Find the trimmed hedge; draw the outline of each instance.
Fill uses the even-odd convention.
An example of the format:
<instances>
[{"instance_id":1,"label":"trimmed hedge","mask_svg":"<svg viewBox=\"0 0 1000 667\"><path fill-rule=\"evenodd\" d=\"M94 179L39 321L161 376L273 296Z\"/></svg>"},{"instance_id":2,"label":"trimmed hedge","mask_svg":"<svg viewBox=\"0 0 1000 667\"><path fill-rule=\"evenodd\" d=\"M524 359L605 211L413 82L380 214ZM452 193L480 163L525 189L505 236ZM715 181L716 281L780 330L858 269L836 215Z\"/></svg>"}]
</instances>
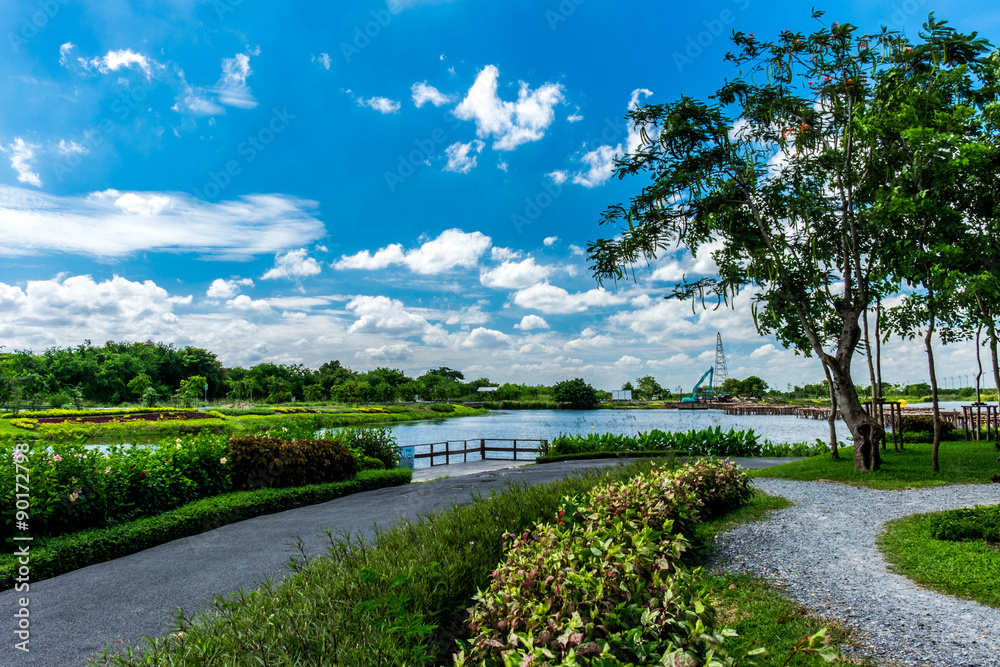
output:
<instances>
[{"instance_id":1,"label":"trimmed hedge","mask_svg":"<svg viewBox=\"0 0 1000 667\"><path fill-rule=\"evenodd\" d=\"M191 408L174 408L170 407L156 408L142 407L144 408L119 408L106 410L94 409L69 410L63 409L54 409L30 411L21 411L17 413L3 413L0 418L24 417L39 418L57 417L57 418L117 416L155 412L191 412Z\"/></svg>"},{"instance_id":2,"label":"trimmed hedge","mask_svg":"<svg viewBox=\"0 0 1000 667\"><path fill-rule=\"evenodd\" d=\"M198 534L247 519L311 505L370 490L408 484L413 473L407 469L362 471L352 480L283 489L263 489L230 493L201 500L159 515L107 528L92 529L53 538L31 548L31 578L33 582L49 578L91 565L122 557L178 539ZM12 588L18 565L16 557L6 554L0 558L0 582L3 590Z\"/></svg>"},{"instance_id":3,"label":"trimmed hedge","mask_svg":"<svg viewBox=\"0 0 1000 667\"><path fill-rule=\"evenodd\" d=\"M358 472L357 457L338 439L302 439L290 440L261 436L233 437L228 444L234 488L289 487L348 480Z\"/></svg>"},{"instance_id":4,"label":"trimmed hedge","mask_svg":"<svg viewBox=\"0 0 1000 667\"><path fill-rule=\"evenodd\" d=\"M908 415L901 418L901 429L904 434L919 434L924 438L932 438L934 431L934 421L932 416L920 415ZM949 422L939 419L942 437L946 438L955 427Z\"/></svg>"}]
</instances>

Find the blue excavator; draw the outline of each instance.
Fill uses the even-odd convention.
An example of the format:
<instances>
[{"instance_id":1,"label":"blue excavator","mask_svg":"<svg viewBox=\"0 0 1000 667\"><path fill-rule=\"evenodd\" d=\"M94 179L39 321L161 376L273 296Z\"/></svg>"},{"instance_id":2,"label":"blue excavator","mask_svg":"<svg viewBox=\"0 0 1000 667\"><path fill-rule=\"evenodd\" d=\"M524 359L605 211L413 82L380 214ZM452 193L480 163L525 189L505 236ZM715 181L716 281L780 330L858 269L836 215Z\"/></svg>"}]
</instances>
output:
<instances>
[{"instance_id":1,"label":"blue excavator","mask_svg":"<svg viewBox=\"0 0 1000 667\"><path fill-rule=\"evenodd\" d=\"M710 367L697 383L695 385L690 396L684 396L682 399L682 403L698 403L699 401L697 394L699 389L706 378L709 378L709 389L705 391L710 395L715 391L712 388L714 377L714 367Z\"/></svg>"}]
</instances>

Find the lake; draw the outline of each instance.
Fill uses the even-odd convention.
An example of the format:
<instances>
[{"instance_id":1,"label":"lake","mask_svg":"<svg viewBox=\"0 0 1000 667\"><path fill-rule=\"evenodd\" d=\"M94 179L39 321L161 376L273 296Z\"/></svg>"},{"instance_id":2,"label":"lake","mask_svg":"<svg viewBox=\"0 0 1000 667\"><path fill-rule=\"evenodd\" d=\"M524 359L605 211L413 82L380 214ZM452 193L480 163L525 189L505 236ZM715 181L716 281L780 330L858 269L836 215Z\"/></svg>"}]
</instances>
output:
<instances>
[{"instance_id":1,"label":"lake","mask_svg":"<svg viewBox=\"0 0 1000 667\"><path fill-rule=\"evenodd\" d=\"M656 429L664 431L681 431L698 430L720 426L724 429L753 430L767 440L783 443L812 442L818 439L829 442L829 428L826 420L816 420L784 415L770 416L744 416L726 415L720 410L680 410L674 409L606 410L552 410L495 411L485 415L399 424L391 427L400 447L414 446L450 441L455 449L455 441L471 440L470 446L478 446L479 439L545 439L550 441L559 434L613 433L629 434ZM843 421L837 420L838 441L845 442L850 434ZM415 467L427 467L428 459L418 459ZM415 453L427 453L428 447L418 447ZM510 447L512 443L494 443L498 446ZM469 454L470 460L480 458Z\"/></svg>"}]
</instances>

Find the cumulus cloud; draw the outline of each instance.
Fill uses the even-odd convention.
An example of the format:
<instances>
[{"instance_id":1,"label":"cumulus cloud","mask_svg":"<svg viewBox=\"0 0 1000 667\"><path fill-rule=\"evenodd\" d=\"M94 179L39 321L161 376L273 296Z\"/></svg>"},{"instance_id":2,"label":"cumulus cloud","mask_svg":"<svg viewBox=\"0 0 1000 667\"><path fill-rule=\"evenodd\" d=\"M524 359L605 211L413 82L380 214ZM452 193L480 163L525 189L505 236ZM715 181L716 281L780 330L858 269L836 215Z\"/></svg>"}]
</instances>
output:
<instances>
[{"instance_id":1,"label":"cumulus cloud","mask_svg":"<svg viewBox=\"0 0 1000 667\"><path fill-rule=\"evenodd\" d=\"M604 184L611 178L615 169L614 160L618 157L636 152L642 144L641 132L643 128L630 125L625 143L620 143L613 147L609 145L601 145L582 156L581 161L590 168L585 171L576 173L573 178L573 182L588 188L596 187ZM640 96L647 97L653 94L649 89L636 89L632 93L628 107L630 111L638 107L640 103Z\"/></svg>"},{"instance_id":2,"label":"cumulus cloud","mask_svg":"<svg viewBox=\"0 0 1000 667\"><path fill-rule=\"evenodd\" d=\"M491 349L506 348L510 346L512 341L508 335L499 331L478 327L469 333L465 341L461 343L461 347L475 349Z\"/></svg>"},{"instance_id":3,"label":"cumulus cloud","mask_svg":"<svg viewBox=\"0 0 1000 667\"><path fill-rule=\"evenodd\" d=\"M557 236L551 236L543 239L543 244L548 247L552 246L559 240Z\"/></svg>"},{"instance_id":4,"label":"cumulus cloud","mask_svg":"<svg viewBox=\"0 0 1000 667\"><path fill-rule=\"evenodd\" d=\"M103 74L117 71L121 69L135 69L142 72L148 81L153 79L153 69L163 69L162 65L142 54L134 52L130 49L121 49L117 50L110 50L103 56L94 57L90 59L78 58L78 62L87 70L95 70ZM66 56L74 45L68 43L69 49L65 52ZM63 48L68 45L64 44L60 51L63 56Z\"/></svg>"},{"instance_id":5,"label":"cumulus cloud","mask_svg":"<svg viewBox=\"0 0 1000 667\"><path fill-rule=\"evenodd\" d=\"M561 84L546 83L533 91L526 82L521 81L517 102L502 101L497 94L499 70L491 64L481 71L464 99L454 110L454 115L461 120L473 120L476 124L478 136L482 139L494 137L494 150L512 150L523 144L541 139L554 119L554 107L564 100L564 90Z\"/></svg>"},{"instance_id":6,"label":"cumulus cloud","mask_svg":"<svg viewBox=\"0 0 1000 667\"><path fill-rule=\"evenodd\" d=\"M319 262L313 258L309 257L305 248L301 248L286 253L277 255L274 267L266 272L261 278L267 280L285 278L301 278L316 275L321 272L321 267Z\"/></svg>"},{"instance_id":7,"label":"cumulus cloud","mask_svg":"<svg viewBox=\"0 0 1000 667\"><path fill-rule=\"evenodd\" d=\"M537 329L548 329L549 325L545 319L537 315L525 315L519 323L514 325L514 327L523 331L527 331Z\"/></svg>"},{"instance_id":8,"label":"cumulus cloud","mask_svg":"<svg viewBox=\"0 0 1000 667\"><path fill-rule=\"evenodd\" d=\"M359 317L349 329L349 333L385 334L397 336L403 336L427 333L431 326L424 316L408 311L401 301L384 296L358 296L347 304L346 309Z\"/></svg>"},{"instance_id":9,"label":"cumulus cloud","mask_svg":"<svg viewBox=\"0 0 1000 667\"><path fill-rule=\"evenodd\" d=\"M376 348L368 348L360 352L356 353L356 357L378 364L389 363L396 363L405 361L412 357L413 353L411 346L397 343L386 345Z\"/></svg>"},{"instance_id":10,"label":"cumulus cloud","mask_svg":"<svg viewBox=\"0 0 1000 667\"><path fill-rule=\"evenodd\" d=\"M467 143L457 142L447 147L445 152L448 159L443 171L466 174L470 172L473 168L477 166L477 156L473 155L470 157L469 153L473 151L478 154L484 149L484 142L477 140Z\"/></svg>"},{"instance_id":11,"label":"cumulus cloud","mask_svg":"<svg viewBox=\"0 0 1000 667\"><path fill-rule=\"evenodd\" d=\"M416 83L411 87L412 97L415 106L419 108L429 103L436 107L439 107L454 101L453 97L442 93L434 87L429 85L425 81Z\"/></svg>"},{"instance_id":12,"label":"cumulus cloud","mask_svg":"<svg viewBox=\"0 0 1000 667\"><path fill-rule=\"evenodd\" d=\"M366 100L359 97L357 101L358 106L371 108L383 114L395 114L400 110L401 106L400 102L383 97L373 97Z\"/></svg>"},{"instance_id":13,"label":"cumulus cloud","mask_svg":"<svg viewBox=\"0 0 1000 667\"><path fill-rule=\"evenodd\" d=\"M70 42L65 42L60 47L60 56L59 63L64 66L67 64L69 57L71 53L75 48L74 44Z\"/></svg>"},{"instance_id":14,"label":"cumulus cloud","mask_svg":"<svg viewBox=\"0 0 1000 667\"><path fill-rule=\"evenodd\" d=\"M266 313L271 311L271 307L266 300L255 300L246 295L241 294L226 302L226 306L235 310L250 311L261 313Z\"/></svg>"},{"instance_id":15,"label":"cumulus cloud","mask_svg":"<svg viewBox=\"0 0 1000 667\"><path fill-rule=\"evenodd\" d=\"M68 141L63 139L59 141L57 148L59 153L65 156L76 154L82 155L88 153L89 149L82 145L72 140Z\"/></svg>"},{"instance_id":16,"label":"cumulus cloud","mask_svg":"<svg viewBox=\"0 0 1000 667\"><path fill-rule=\"evenodd\" d=\"M523 289L536 284L548 278L552 271L551 267L536 264L534 258L529 257L519 262L507 260L495 268L481 271L480 276L480 283L487 287L502 289Z\"/></svg>"},{"instance_id":17,"label":"cumulus cloud","mask_svg":"<svg viewBox=\"0 0 1000 667\"><path fill-rule=\"evenodd\" d=\"M558 185L564 184L568 178L568 172L561 170L558 170L551 172L547 175L552 181Z\"/></svg>"},{"instance_id":18,"label":"cumulus cloud","mask_svg":"<svg viewBox=\"0 0 1000 667\"><path fill-rule=\"evenodd\" d=\"M42 182L38 173L32 170L32 162L35 157L35 150L40 147L36 144L28 143L19 137L14 139L14 142L6 147L0 146L0 150L10 155L11 166L15 170L19 182L41 187Z\"/></svg>"},{"instance_id":19,"label":"cumulus cloud","mask_svg":"<svg viewBox=\"0 0 1000 667\"><path fill-rule=\"evenodd\" d=\"M239 293L242 286L254 287L254 283L251 278L226 280L220 278L213 281L206 292L206 297L213 298L228 299Z\"/></svg>"},{"instance_id":20,"label":"cumulus cloud","mask_svg":"<svg viewBox=\"0 0 1000 667\"><path fill-rule=\"evenodd\" d=\"M190 252L232 258L271 253L310 242L325 235L324 224L314 217L315 202L278 195L245 195L236 200L208 203L180 193L125 193L115 190L92 193L86 196L55 196L0 185L0 256L24 256L58 252L107 258L125 256L142 251Z\"/></svg>"},{"instance_id":21,"label":"cumulus cloud","mask_svg":"<svg viewBox=\"0 0 1000 667\"><path fill-rule=\"evenodd\" d=\"M589 308L610 305L617 305L625 302L626 298L620 295L610 293L602 288L593 289L586 292L571 294L565 289L544 282L518 291L513 296L514 303L519 306L539 311L545 314L562 314L584 312Z\"/></svg>"},{"instance_id":22,"label":"cumulus cloud","mask_svg":"<svg viewBox=\"0 0 1000 667\"><path fill-rule=\"evenodd\" d=\"M466 233L458 229L449 229L441 233L437 238L425 242L417 248L407 251L399 244L392 244L377 251L373 254L366 250L350 256L343 256L331 266L336 269L380 270L392 265L403 265L418 274L429 275L439 274L457 267L474 267L483 253L490 247L491 238L479 232Z\"/></svg>"}]
</instances>

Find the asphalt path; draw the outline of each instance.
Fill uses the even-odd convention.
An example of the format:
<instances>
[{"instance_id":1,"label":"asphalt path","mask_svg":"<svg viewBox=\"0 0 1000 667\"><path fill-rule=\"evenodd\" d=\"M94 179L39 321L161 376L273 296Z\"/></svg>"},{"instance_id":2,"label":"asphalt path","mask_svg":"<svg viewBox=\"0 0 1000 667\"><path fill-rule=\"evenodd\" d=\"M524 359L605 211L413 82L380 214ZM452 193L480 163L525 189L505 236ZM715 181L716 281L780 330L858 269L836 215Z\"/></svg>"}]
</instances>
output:
<instances>
[{"instance_id":1,"label":"asphalt path","mask_svg":"<svg viewBox=\"0 0 1000 667\"><path fill-rule=\"evenodd\" d=\"M287 576L289 559L300 555L299 540L308 558L326 553L329 543L328 534L373 537L376 527L389 528L402 519L414 520L439 510L471 502L474 493L488 495L490 491L504 491L511 483L533 485L558 480L584 470L618 465L619 459L565 462L512 468L513 462L494 461L453 465L415 473L415 480L425 482L361 493L323 503L251 519L174 541L122 558L84 568L30 585L30 592L0 591L0 605L8 624L6 645L0 648L0 666L69 667L85 664L87 658L109 646L142 646L142 636L158 636L173 630L172 620L177 609L193 612L211 607L214 596L253 589L266 580ZM17 619L12 618L22 597L29 597L30 625L29 653L14 648ZM795 459L733 459L745 468L769 467Z\"/></svg>"}]
</instances>

